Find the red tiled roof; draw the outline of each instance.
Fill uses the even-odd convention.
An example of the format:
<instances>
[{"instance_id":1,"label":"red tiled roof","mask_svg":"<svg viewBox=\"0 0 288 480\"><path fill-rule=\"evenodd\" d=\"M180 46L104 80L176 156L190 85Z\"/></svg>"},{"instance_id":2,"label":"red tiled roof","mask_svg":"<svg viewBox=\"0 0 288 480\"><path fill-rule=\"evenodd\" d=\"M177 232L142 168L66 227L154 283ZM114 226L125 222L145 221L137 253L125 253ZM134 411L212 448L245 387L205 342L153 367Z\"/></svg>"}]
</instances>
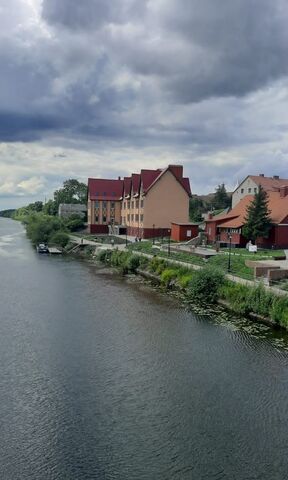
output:
<instances>
[{"instance_id":1,"label":"red tiled roof","mask_svg":"<svg viewBox=\"0 0 288 480\"><path fill-rule=\"evenodd\" d=\"M158 176L162 173L162 170L159 169L155 170L150 170L142 169L141 172L141 181L143 192L146 193L146 192L154 182Z\"/></svg>"},{"instance_id":2,"label":"red tiled roof","mask_svg":"<svg viewBox=\"0 0 288 480\"><path fill-rule=\"evenodd\" d=\"M131 191L131 177L124 177L124 196L130 195Z\"/></svg>"},{"instance_id":3,"label":"red tiled roof","mask_svg":"<svg viewBox=\"0 0 288 480\"><path fill-rule=\"evenodd\" d=\"M268 191L272 191L276 189L279 189L281 186L288 185L288 179L283 179L279 178L279 179L271 177L260 176L251 176L250 174L249 178L251 178L259 187L260 183L264 190Z\"/></svg>"},{"instance_id":4,"label":"red tiled roof","mask_svg":"<svg viewBox=\"0 0 288 480\"><path fill-rule=\"evenodd\" d=\"M143 189L145 193L146 193L167 171L170 171L178 182L180 183L189 196L191 196L190 182L188 178L183 178L180 176L183 167L181 166L180 165L178 169L175 165L168 166L168 167L162 170L158 170L154 172L159 172L158 174L154 176L154 180L144 189L144 186ZM152 175L151 177L151 181L153 179ZM141 170L141 174L142 176L142 172ZM154 171L149 171L152 172Z\"/></svg>"},{"instance_id":5,"label":"red tiled roof","mask_svg":"<svg viewBox=\"0 0 288 480\"><path fill-rule=\"evenodd\" d=\"M189 196L192 196L190 185L190 181L189 178L186 177L181 179L181 182L184 188L187 192Z\"/></svg>"},{"instance_id":6,"label":"red tiled roof","mask_svg":"<svg viewBox=\"0 0 288 480\"><path fill-rule=\"evenodd\" d=\"M139 174L132 174L132 189L133 195L138 194L139 192L141 179L141 175Z\"/></svg>"},{"instance_id":7,"label":"red tiled roof","mask_svg":"<svg viewBox=\"0 0 288 480\"><path fill-rule=\"evenodd\" d=\"M123 187L124 181L120 179L116 180L110 179L96 179L88 178L88 193L90 200L120 200L123 194Z\"/></svg>"},{"instance_id":8,"label":"red tiled roof","mask_svg":"<svg viewBox=\"0 0 288 480\"><path fill-rule=\"evenodd\" d=\"M214 221L217 222L220 220L219 228L238 228L244 225L246 215L247 207L254 197L251 195L245 197L226 215L219 217L215 218ZM285 221L288 215L288 195L282 198L278 191L268 191L268 207L270 211L270 217L273 224L279 224ZM213 219L209 221L213 222Z\"/></svg>"}]
</instances>

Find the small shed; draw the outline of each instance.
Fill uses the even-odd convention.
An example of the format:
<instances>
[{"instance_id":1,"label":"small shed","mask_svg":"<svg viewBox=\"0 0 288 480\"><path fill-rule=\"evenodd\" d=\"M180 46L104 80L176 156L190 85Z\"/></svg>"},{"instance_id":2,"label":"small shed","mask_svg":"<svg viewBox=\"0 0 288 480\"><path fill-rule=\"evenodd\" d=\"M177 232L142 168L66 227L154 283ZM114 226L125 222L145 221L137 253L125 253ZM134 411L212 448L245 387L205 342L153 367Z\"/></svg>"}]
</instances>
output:
<instances>
[{"instance_id":1,"label":"small shed","mask_svg":"<svg viewBox=\"0 0 288 480\"><path fill-rule=\"evenodd\" d=\"M191 240L193 238L198 236L199 232L199 224L197 223L176 223L172 222L171 225L171 239L178 242L187 241Z\"/></svg>"}]
</instances>

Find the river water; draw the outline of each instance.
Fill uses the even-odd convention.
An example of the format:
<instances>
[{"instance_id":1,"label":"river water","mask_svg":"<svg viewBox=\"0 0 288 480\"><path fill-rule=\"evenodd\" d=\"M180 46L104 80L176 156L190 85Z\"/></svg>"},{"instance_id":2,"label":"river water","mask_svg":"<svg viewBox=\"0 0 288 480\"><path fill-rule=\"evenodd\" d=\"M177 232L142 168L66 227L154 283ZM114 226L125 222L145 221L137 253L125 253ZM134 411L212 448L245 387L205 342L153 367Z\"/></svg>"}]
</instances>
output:
<instances>
[{"instance_id":1,"label":"river water","mask_svg":"<svg viewBox=\"0 0 288 480\"><path fill-rule=\"evenodd\" d=\"M262 328L253 329L244 321L213 319L186 311L172 299L141 284L125 280L91 264L70 259L37 255L27 239L21 225L10 220L0 219L0 446L0 480L80 480L85 479L162 480L234 480L285 480L288 475L288 367L287 340Z\"/></svg>"}]
</instances>

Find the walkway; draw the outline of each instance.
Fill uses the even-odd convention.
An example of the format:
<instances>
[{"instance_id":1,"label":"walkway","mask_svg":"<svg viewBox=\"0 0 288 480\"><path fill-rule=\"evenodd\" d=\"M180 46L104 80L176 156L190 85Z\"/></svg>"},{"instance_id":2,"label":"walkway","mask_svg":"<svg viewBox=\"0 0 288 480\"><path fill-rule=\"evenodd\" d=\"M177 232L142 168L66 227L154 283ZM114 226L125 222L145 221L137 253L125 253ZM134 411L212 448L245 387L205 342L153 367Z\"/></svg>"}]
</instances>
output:
<instances>
[{"instance_id":1,"label":"walkway","mask_svg":"<svg viewBox=\"0 0 288 480\"><path fill-rule=\"evenodd\" d=\"M232 275L227 273L225 275L229 280L240 284L247 285L253 287L258 286L260 282L259 281L247 280L237 276ZM203 268L202 266L192 264L188 262L183 262L178 260L172 259L165 257L158 257L165 259L169 263L178 265L190 269L195 270L199 270ZM277 288L268 286L264 284L264 288L268 291L280 296L287 296L288 292ZM155 256L153 255L135 251L134 253L140 255L145 256L148 258L152 258Z\"/></svg>"}]
</instances>

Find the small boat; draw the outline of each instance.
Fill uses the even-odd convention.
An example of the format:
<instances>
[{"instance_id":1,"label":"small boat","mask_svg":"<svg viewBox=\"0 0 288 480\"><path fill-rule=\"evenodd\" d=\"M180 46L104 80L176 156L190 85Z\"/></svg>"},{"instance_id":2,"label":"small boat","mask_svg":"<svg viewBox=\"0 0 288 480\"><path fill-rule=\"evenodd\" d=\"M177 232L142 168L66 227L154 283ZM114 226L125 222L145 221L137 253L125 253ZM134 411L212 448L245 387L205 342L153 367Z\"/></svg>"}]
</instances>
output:
<instances>
[{"instance_id":1,"label":"small boat","mask_svg":"<svg viewBox=\"0 0 288 480\"><path fill-rule=\"evenodd\" d=\"M47 245L43 243L39 243L41 244L37 245L36 249L39 254L44 254L49 253L49 249Z\"/></svg>"}]
</instances>

